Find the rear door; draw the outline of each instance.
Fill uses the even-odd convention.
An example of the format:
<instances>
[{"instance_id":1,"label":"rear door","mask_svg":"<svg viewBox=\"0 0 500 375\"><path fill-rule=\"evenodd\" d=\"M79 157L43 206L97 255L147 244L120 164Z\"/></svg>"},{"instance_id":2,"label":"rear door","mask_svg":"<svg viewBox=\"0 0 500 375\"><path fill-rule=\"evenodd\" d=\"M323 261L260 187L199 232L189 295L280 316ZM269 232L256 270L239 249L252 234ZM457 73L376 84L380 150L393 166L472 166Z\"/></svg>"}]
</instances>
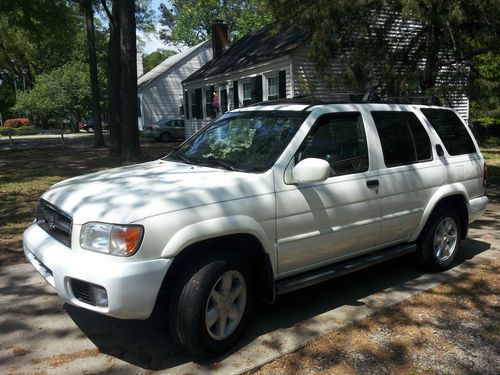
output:
<instances>
[{"instance_id":1,"label":"rear door","mask_svg":"<svg viewBox=\"0 0 500 375\"><path fill-rule=\"evenodd\" d=\"M385 166L380 169L380 192L382 201L381 230L377 245L391 245L408 240L421 220L425 208L431 197L444 180L444 170L443 161L434 155L432 144L427 130L412 111L372 111L371 114L378 133Z\"/></svg>"}]
</instances>

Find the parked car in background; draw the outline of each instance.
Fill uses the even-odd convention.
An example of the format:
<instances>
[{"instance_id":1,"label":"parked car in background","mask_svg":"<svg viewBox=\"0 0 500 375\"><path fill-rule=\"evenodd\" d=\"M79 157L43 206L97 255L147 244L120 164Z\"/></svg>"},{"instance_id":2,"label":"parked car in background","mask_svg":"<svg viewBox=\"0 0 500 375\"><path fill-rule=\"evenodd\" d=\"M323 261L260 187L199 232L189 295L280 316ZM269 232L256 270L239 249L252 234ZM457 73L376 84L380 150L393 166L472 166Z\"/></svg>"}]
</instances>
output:
<instances>
[{"instance_id":1,"label":"parked car in background","mask_svg":"<svg viewBox=\"0 0 500 375\"><path fill-rule=\"evenodd\" d=\"M184 119L162 119L150 125L144 126L143 131L143 135L147 138L152 138L164 142L168 142L174 139L185 139Z\"/></svg>"},{"instance_id":2,"label":"parked car in background","mask_svg":"<svg viewBox=\"0 0 500 375\"><path fill-rule=\"evenodd\" d=\"M90 120L88 121L83 119L78 122L78 129L81 131L85 131L90 132L94 131L94 126L92 121Z\"/></svg>"}]
</instances>

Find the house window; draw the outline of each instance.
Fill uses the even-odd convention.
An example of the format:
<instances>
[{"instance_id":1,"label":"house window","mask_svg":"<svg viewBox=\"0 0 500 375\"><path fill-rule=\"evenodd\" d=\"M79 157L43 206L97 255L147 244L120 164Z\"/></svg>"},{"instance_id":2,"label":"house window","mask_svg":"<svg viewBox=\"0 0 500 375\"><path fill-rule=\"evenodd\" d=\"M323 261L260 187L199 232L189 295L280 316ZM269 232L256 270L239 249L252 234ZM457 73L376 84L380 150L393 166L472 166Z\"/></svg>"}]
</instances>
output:
<instances>
[{"instance_id":1,"label":"house window","mask_svg":"<svg viewBox=\"0 0 500 375\"><path fill-rule=\"evenodd\" d=\"M206 117L212 118L211 117L213 116L212 97L213 96L212 92L210 89L210 88L205 90L205 94L204 98L205 104L205 111Z\"/></svg>"},{"instance_id":2,"label":"house window","mask_svg":"<svg viewBox=\"0 0 500 375\"><path fill-rule=\"evenodd\" d=\"M242 91L243 105L246 106L250 105L252 102L252 94L251 83L249 82L244 82L242 85Z\"/></svg>"},{"instance_id":3,"label":"house window","mask_svg":"<svg viewBox=\"0 0 500 375\"><path fill-rule=\"evenodd\" d=\"M278 99L278 78L277 76L267 77L268 93L268 100L273 100Z\"/></svg>"}]
</instances>

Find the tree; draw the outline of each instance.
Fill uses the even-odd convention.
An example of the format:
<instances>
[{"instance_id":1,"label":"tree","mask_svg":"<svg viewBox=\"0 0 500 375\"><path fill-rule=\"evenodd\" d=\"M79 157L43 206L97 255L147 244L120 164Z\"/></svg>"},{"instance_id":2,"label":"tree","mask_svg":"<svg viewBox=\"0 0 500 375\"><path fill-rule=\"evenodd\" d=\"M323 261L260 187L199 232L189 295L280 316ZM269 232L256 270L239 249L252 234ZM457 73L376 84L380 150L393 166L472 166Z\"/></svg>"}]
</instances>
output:
<instances>
[{"instance_id":1,"label":"tree","mask_svg":"<svg viewBox=\"0 0 500 375\"><path fill-rule=\"evenodd\" d=\"M50 72L41 74L37 76L37 81L31 90L23 91L19 92L17 101L14 110L41 118L46 119L54 117L66 119L76 124L76 121L82 114L87 112L90 104L90 87L88 77L88 65L82 62L70 62L60 67L55 69Z\"/></svg>"},{"instance_id":2,"label":"tree","mask_svg":"<svg viewBox=\"0 0 500 375\"><path fill-rule=\"evenodd\" d=\"M14 81L19 88L29 88L33 86L35 76L60 66L67 61L72 51L71 46L74 42L77 31L77 23L76 10L69 2L58 0L48 2L43 0L23 1L19 0L0 1L0 80L10 85L14 91Z\"/></svg>"},{"instance_id":3,"label":"tree","mask_svg":"<svg viewBox=\"0 0 500 375\"><path fill-rule=\"evenodd\" d=\"M143 61L143 65L144 73L146 73L158 65L166 59L170 57L175 55L177 52L167 49L158 49L150 54L144 55Z\"/></svg>"},{"instance_id":4,"label":"tree","mask_svg":"<svg viewBox=\"0 0 500 375\"><path fill-rule=\"evenodd\" d=\"M120 26L120 58L121 74L120 85L121 115L120 117L123 140L122 151L122 158L125 160L141 160L143 157L140 147L138 129L138 108L137 75L137 59L136 36L135 4L133 0L120 0L118 10L118 18Z\"/></svg>"},{"instance_id":5,"label":"tree","mask_svg":"<svg viewBox=\"0 0 500 375\"><path fill-rule=\"evenodd\" d=\"M107 52L107 67L108 89L109 105L108 112L108 125L110 133L109 146L110 155L121 156L122 152L122 132L120 119L121 103L120 95L121 87L120 36L120 24L118 16L118 10L119 4L118 0L111 0L111 11L107 5L106 0L101 0L101 3L107 15L109 22L109 38Z\"/></svg>"},{"instance_id":6,"label":"tree","mask_svg":"<svg viewBox=\"0 0 500 375\"><path fill-rule=\"evenodd\" d=\"M455 86L463 86L468 70L464 67L472 67L476 56L492 49L498 49L499 9L497 0L481 0L469 2L457 0L341 0L335 1L319 0L313 3L306 0L274 0L271 5L276 18L284 27L300 22L311 35L311 55L319 70L327 74L332 61L340 58L343 68L340 77L332 75L331 80L339 80L360 89L370 86L382 87L388 94L399 94L410 91L433 93L439 80L447 80ZM406 33L394 32L402 22L415 22L419 25Z\"/></svg>"},{"instance_id":7,"label":"tree","mask_svg":"<svg viewBox=\"0 0 500 375\"><path fill-rule=\"evenodd\" d=\"M90 79L92 115L94 127L94 147L103 147L105 146L102 128L101 118L99 85L97 68L96 47L94 31L94 14L92 2L91 0L81 0L81 4L85 14L88 51L89 75Z\"/></svg>"},{"instance_id":8,"label":"tree","mask_svg":"<svg viewBox=\"0 0 500 375\"><path fill-rule=\"evenodd\" d=\"M235 40L248 33L272 22L273 18L266 1L262 0L247 1L243 0L175 0L171 2L171 6L161 5L162 16L161 23L163 27L160 31L160 37L168 44L193 46L209 38L211 34L211 25L214 20L221 19L227 23L230 33L231 39Z\"/></svg>"}]
</instances>

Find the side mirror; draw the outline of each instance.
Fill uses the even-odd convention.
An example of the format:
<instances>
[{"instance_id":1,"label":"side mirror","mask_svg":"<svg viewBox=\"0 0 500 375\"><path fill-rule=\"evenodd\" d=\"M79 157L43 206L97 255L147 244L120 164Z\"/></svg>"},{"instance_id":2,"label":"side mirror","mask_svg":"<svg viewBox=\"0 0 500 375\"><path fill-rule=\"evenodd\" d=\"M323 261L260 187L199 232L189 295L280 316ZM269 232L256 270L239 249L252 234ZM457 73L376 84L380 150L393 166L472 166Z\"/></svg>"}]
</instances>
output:
<instances>
[{"instance_id":1,"label":"side mirror","mask_svg":"<svg viewBox=\"0 0 500 375\"><path fill-rule=\"evenodd\" d=\"M291 171L293 183L312 183L325 181L330 175L330 164L326 161L322 159L314 158L308 158L299 162Z\"/></svg>"}]
</instances>

